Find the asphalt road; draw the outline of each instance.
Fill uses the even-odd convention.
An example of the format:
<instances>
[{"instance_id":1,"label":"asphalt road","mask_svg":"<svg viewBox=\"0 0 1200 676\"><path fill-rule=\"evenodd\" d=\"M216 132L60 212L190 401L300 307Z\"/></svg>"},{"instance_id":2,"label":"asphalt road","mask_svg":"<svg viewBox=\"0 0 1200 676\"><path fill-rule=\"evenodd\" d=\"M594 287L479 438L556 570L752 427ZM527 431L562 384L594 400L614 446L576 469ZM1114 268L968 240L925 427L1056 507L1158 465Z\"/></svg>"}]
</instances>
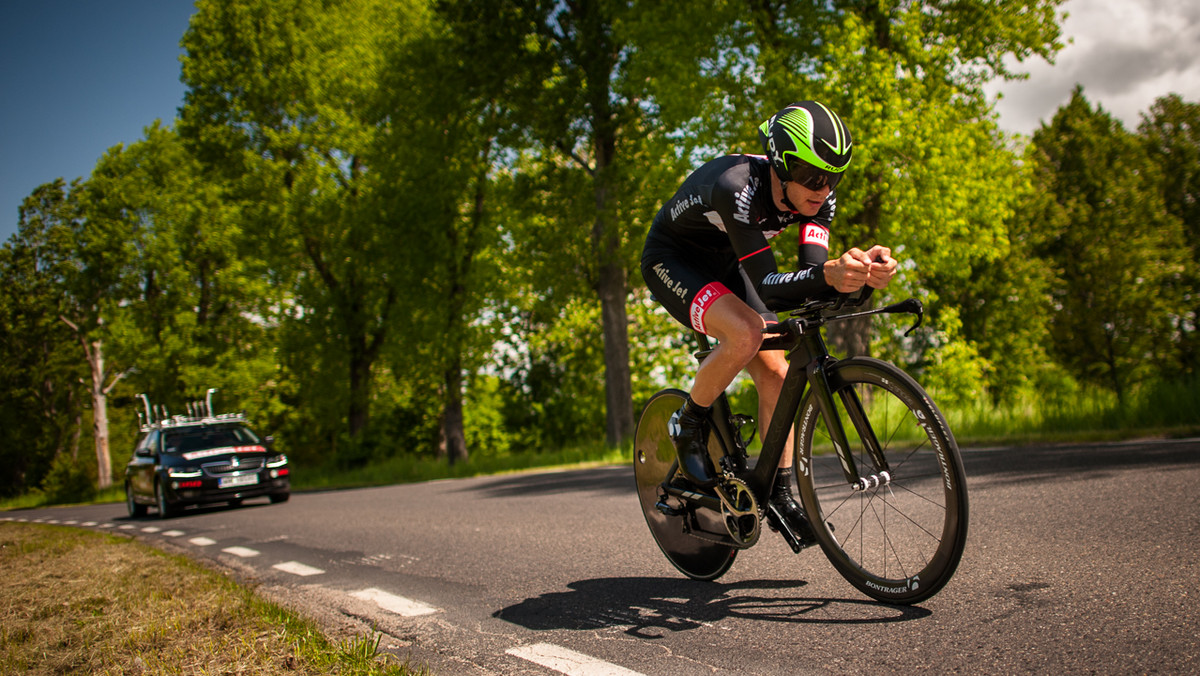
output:
<instances>
[{"instance_id":1,"label":"asphalt road","mask_svg":"<svg viewBox=\"0 0 1200 676\"><path fill-rule=\"evenodd\" d=\"M703 583L684 579L661 555L643 523L630 467L448 481L361 490L297 494L286 504L248 503L240 509L191 510L173 519L128 519L123 504L9 512L0 519L49 522L126 533L161 547L212 561L337 631L381 631L381 648L431 666L436 674L644 674L973 673L1200 673L1200 570L1196 545L1200 529L1200 439L1098 445L966 450L971 506L971 537L957 575L940 594L917 607L883 606L862 596L839 577L817 548L795 555L770 531L717 582Z\"/></svg>"}]
</instances>

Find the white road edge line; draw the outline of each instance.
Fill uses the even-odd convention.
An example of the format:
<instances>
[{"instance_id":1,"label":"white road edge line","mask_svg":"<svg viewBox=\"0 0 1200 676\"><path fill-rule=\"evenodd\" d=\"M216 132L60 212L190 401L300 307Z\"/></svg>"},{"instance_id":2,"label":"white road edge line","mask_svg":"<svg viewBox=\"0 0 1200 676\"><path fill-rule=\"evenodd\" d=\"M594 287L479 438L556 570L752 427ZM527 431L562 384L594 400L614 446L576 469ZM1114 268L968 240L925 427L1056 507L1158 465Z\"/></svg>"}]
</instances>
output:
<instances>
[{"instance_id":1,"label":"white road edge line","mask_svg":"<svg viewBox=\"0 0 1200 676\"><path fill-rule=\"evenodd\" d=\"M237 546L222 548L222 552L234 555L243 558L249 558L257 556L261 553L249 548Z\"/></svg>"},{"instance_id":2,"label":"white road edge line","mask_svg":"<svg viewBox=\"0 0 1200 676\"><path fill-rule=\"evenodd\" d=\"M376 603L382 609L406 617L413 617L440 612L437 608L374 588L370 588L350 593L352 597Z\"/></svg>"},{"instance_id":3,"label":"white road edge line","mask_svg":"<svg viewBox=\"0 0 1200 676\"><path fill-rule=\"evenodd\" d=\"M205 537L195 537L188 540L188 542L194 545L199 546L210 546L216 544L216 541Z\"/></svg>"},{"instance_id":4,"label":"white road edge line","mask_svg":"<svg viewBox=\"0 0 1200 676\"><path fill-rule=\"evenodd\" d=\"M569 676L642 676L640 673L564 648L548 643L540 643L510 648L506 653Z\"/></svg>"},{"instance_id":5,"label":"white road edge line","mask_svg":"<svg viewBox=\"0 0 1200 676\"><path fill-rule=\"evenodd\" d=\"M274 564L272 568L296 575L301 576L309 576L322 574L326 571L295 561L290 561Z\"/></svg>"}]
</instances>

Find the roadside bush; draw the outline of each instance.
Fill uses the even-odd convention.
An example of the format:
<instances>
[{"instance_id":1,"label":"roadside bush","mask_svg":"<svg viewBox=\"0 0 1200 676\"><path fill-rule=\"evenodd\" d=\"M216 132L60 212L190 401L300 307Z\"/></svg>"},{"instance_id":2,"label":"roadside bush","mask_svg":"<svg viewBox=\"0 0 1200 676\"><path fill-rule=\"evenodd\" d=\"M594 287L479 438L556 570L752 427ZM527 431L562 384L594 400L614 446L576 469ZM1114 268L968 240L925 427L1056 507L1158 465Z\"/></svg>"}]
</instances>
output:
<instances>
[{"instance_id":1,"label":"roadside bush","mask_svg":"<svg viewBox=\"0 0 1200 676\"><path fill-rule=\"evenodd\" d=\"M60 453L56 457L41 486L47 504L61 504L90 501L96 496L96 490L92 472L84 464L64 453Z\"/></svg>"}]
</instances>

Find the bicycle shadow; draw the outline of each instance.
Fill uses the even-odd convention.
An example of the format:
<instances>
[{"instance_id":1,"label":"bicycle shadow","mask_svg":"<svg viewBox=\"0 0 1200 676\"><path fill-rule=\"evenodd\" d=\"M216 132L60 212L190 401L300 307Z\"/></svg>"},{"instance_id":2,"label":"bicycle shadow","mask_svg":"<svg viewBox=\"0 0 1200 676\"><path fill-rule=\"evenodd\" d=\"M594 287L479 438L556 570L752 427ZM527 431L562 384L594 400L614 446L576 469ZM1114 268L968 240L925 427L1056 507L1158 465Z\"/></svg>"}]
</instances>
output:
<instances>
[{"instance_id":1,"label":"bicycle shadow","mask_svg":"<svg viewBox=\"0 0 1200 676\"><path fill-rule=\"evenodd\" d=\"M730 618L740 618L774 622L828 624L882 624L914 620L929 616L931 612L921 607L889 605L863 599L823 599L806 597L788 592L808 585L803 581L750 580L727 584L670 578L626 577L582 580L568 584L570 591L547 593L498 610L492 616L532 630L594 630L625 627L624 633L644 639L664 638L667 632L687 631ZM769 590L784 590L783 594L769 594Z\"/></svg>"}]
</instances>

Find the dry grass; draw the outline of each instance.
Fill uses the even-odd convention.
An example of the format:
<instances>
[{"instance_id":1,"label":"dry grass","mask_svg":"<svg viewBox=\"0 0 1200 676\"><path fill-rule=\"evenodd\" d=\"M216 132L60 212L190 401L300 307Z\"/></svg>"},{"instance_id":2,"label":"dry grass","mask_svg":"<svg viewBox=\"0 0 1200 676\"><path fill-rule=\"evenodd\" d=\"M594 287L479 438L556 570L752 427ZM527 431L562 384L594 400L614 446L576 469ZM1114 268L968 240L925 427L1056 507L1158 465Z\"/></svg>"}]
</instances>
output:
<instances>
[{"instance_id":1,"label":"dry grass","mask_svg":"<svg viewBox=\"0 0 1200 676\"><path fill-rule=\"evenodd\" d=\"M377 653L377 640L364 638L338 643L329 641L313 624L255 596L253 592L182 557L165 554L126 538L68 528L3 522L0 530L0 673L53 674L407 674L413 672Z\"/></svg>"}]
</instances>

